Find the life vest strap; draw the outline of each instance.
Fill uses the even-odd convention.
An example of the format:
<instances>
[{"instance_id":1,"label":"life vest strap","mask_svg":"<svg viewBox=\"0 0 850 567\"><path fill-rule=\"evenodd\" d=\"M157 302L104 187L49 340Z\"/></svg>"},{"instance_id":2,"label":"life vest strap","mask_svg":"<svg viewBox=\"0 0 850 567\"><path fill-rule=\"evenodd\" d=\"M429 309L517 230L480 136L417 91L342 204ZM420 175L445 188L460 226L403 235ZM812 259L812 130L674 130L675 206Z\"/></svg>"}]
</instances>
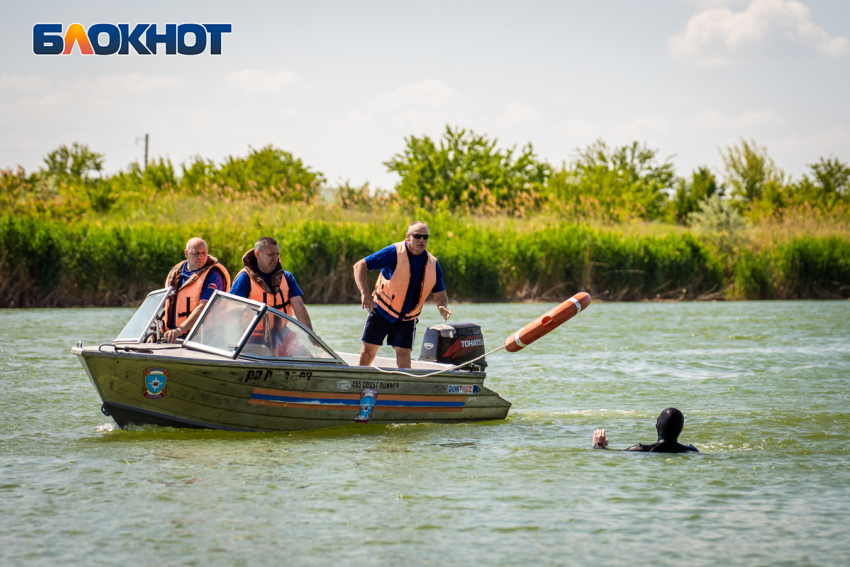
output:
<instances>
[{"instance_id":1,"label":"life vest strap","mask_svg":"<svg viewBox=\"0 0 850 567\"><path fill-rule=\"evenodd\" d=\"M275 301L272 305L268 303L268 293L263 290L263 303L272 307L279 310L286 312L286 308L291 304L291 300L289 301L285 301L283 296L283 292L280 290L272 294ZM277 303L278 295L279 295L283 303Z\"/></svg>"},{"instance_id":2,"label":"life vest strap","mask_svg":"<svg viewBox=\"0 0 850 567\"><path fill-rule=\"evenodd\" d=\"M186 299L186 311L182 313L177 313L178 318L179 317L187 317L191 314L191 310L190 308L191 306L190 297L187 296L185 299Z\"/></svg>"},{"instance_id":3,"label":"life vest strap","mask_svg":"<svg viewBox=\"0 0 850 567\"><path fill-rule=\"evenodd\" d=\"M385 310L389 314L397 318L401 317L400 313L392 308L390 303L386 302L378 293L375 293L373 298L374 298L375 303Z\"/></svg>"}]
</instances>

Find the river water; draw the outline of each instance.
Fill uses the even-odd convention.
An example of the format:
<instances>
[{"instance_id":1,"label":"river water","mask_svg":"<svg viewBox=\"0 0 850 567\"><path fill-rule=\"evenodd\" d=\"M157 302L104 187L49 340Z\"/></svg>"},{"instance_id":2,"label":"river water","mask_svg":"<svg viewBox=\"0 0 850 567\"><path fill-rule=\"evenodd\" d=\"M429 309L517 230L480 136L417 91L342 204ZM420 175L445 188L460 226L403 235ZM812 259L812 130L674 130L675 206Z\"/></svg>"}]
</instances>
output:
<instances>
[{"instance_id":1,"label":"river water","mask_svg":"<svg viewBox=\"0 0 850 567\"><path fill-rule=\"evenodd\" d=\"M526 565L850 565L850 405L850 302L723 302L666 304L597 304L521 353L492 355L486 384L514 404L507 420L485 424L357 426L305 433L249 434L147 427L122 432L99 412L100 401L70 349L77 339L96 344L114 337L133 312L126 309L0 310L0 559L2 565ZM679 407L687 418L682 440L697 445L699 455L630 454L590 449L593 429L604 426L614 448L655 440L654 417L667 406ZM488 346L494 346L548 305L455 305L455 320L481 323ZM356 351L364 314L355 306L314 306L309 308L317 331L337 350ZM436 323L435 308L419 325Z\"/></svg>"}]
</instances>

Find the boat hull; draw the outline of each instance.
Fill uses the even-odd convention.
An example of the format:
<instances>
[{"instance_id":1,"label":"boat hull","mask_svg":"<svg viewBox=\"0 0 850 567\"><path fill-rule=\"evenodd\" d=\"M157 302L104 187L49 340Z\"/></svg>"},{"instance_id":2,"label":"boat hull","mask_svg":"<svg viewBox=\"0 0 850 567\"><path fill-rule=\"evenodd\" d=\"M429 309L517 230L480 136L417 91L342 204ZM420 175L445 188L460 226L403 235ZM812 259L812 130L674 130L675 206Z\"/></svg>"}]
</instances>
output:
<instances>
[{"instance_id":1,"label":"boat hull","mask_svg":"<svg viewBox=\"0 0 850 567\"><path fill-rule=\"evenodd\" d=\"M341 365L274 363L221 359L196 360L178 356L181 351L145 353L100 352L95 348L77 349L73 351L79 358L103 401L103 412L113 417L119 426L151 424L155 425L245 431L277 431L306 430L354 424L372 404L365 421L374 424L431 422L467 422L505 419L512 404L483 386L485 373L456 371L430 377L411 377L381 373L374 369Z\"/></svg>"}]
</instances>

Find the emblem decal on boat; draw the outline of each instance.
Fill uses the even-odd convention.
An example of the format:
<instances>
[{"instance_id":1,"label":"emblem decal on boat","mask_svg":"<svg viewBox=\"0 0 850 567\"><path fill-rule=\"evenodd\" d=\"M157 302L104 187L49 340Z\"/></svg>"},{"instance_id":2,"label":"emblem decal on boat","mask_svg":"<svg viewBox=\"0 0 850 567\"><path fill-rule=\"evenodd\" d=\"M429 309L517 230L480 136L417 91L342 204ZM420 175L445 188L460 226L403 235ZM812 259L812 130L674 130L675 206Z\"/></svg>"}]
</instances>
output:
<instances>
[{"instance_id":1,"label":"emblem decal on boat","mask_svg":"<svg viewBox=\"0 0 850 567\"><path fill-rule=\"evenodd\" d=\"M362 391L360 402L360 412L355 419L355 423L367 423L370 419L377 400L377 391L371 388L367 388Z\"/></svg>"},{"instance_id":2,"label":"emblem decal on boat","mask_svg":"<svg viewBox=\"0 0 850 567\"><path fill-rule=\"evenodd\" d=\"M449 394L476 394L480 392L481 388L477 385L448 385L447 388Z\"/></svg>"},{"instance_id":3,"label":"emblem decal on boat","mask_svg":"<svg viewBox=\"0 0 850 567\"><path fill-rule=\"evenodd\" d=\"M346 380L342 380L337 382L336 386L338 391L350 391L351 387L351 383Z\"/></svg>"},{"instance_id":4,"label":"emblem decal on boat","mask_svg":"<svg viewBox=\"0 0 850 567\"><path fill-rule=\"evenodd\" d=\"M423 345L426 350L430 350L434 348L434 344L432 343L427 342L423 344Z\"/></svg>"},{"instance_id":5,"label":"emblem decal on boat","mask_svg":"<svg viewBox=\"0 0 850 567\"><path fill-rule=\"evenodd\" d=\"M167 369L159 367L151 367L146 369L143 374L145 384L142 390L142 395L149 399L159 399L165 396L166 392L166 383L170 374Z\"/></svg>"}]
</instances>

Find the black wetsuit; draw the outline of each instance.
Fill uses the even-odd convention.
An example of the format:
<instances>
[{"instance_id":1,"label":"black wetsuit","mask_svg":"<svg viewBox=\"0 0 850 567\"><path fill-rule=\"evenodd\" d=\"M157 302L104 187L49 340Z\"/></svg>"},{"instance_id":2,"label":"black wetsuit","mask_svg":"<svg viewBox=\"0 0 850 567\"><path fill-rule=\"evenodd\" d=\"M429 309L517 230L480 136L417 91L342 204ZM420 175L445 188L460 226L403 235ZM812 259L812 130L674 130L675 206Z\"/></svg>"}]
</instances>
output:
<instances>
[{"instance_id":1,"label":"black wetsuit","mask_svg":"<svg viewBox=\"0 0 850 567\"><path fill-rule=\"evenodd\" d=\"M658 434L658 441L653 444L640 444L634 445L623 450L624 451L640 452L669 453L700 452L692 444L685 445L678 443L677 439L683 428L684 424L684 418L682 413L678 410L674 408L666 408L657 419L656 427ZM596 449L608 449L598 443L594 443L593 448Z\"/></svg>"},{"instance_id":2,"label":"black wetsuit","mask_svg":"<svg viewBox=\"0 0 850 567\"><path fill-rule=\"evenodd\" d=\"M670 442L660 439L659 441L653 444L638 444L623 450L625 451L646 452L665 453L699 452L692 444L684 445L676 441Z\"/></svg>"}]
</instances>

